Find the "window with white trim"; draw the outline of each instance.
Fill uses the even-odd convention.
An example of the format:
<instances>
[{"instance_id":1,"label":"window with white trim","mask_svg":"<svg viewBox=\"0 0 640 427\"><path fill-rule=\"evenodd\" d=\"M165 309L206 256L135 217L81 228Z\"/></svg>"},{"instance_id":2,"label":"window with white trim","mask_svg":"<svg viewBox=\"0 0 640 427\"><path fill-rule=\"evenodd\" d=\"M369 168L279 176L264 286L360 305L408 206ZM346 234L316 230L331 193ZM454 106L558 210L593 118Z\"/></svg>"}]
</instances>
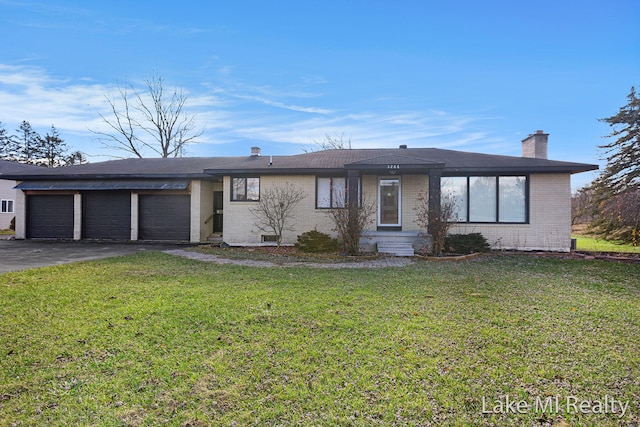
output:
<instances>
[{"instance_id":1,"label":"window with white trim","mask_svg":"<svg viewBox=\"0 0 640 427\"><path fill-rule=\"evenodd\" d=\"M0 212L1 213L14 213L14 200L4 199L3 198L0 202L1 207Z\"/></svg>"}]
</instances>

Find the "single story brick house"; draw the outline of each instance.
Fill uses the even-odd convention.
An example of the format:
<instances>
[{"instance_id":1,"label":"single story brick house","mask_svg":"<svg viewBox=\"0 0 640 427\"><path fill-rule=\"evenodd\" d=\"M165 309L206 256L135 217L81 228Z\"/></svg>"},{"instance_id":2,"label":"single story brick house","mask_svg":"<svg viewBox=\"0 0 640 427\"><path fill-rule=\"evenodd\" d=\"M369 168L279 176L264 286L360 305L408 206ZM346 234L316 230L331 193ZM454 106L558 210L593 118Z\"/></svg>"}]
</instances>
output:
<instances>
[{"instance_id":1,"label":"single story brick house","mask_svg":"<svg viewBox=\"0 0 640 427\"><path fill-rule=\"evenodd\" d=\"M332 234L332 223L326 211L346 205L345 193L353 203L364 197L377 205L377 218L360 243L371 250L389 241L415 243L419 232L413 207L419 192L428 192L432 208L439 208L441 194L452 196L458 213L452 233L481 232L494 248L530 250L570 251L570 174L598 169L597 165L550 160L546 158L548 134L538 131L522 141L523 157L483 154L433 148L357 149L334 149L287 156L263 156L255 146L249 156L157 159L125 159L25 172L10 176L18 181L16 204L16 238L159 240L202 242L217 234L229 245L251 245L272 244L273 237L258 229L252 210L266 189L288 182L304 191L306 197L296 206L293 216L294 229L283 234L283 244L295 243L298 235L314 229Z\"/></svg>"}]
</instances>

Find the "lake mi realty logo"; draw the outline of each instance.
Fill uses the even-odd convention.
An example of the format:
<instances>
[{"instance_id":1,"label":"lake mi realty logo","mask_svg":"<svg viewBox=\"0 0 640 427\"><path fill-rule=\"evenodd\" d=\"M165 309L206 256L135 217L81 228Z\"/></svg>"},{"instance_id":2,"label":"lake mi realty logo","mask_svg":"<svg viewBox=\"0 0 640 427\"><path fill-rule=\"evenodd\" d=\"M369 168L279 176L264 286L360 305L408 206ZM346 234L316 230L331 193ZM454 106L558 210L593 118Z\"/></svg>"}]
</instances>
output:
<instances>
[{"instance_id":1,"label":"lake mi realty logo","mask_svg":"<svg viewBox=\"0 0 640 427\"><path fill-rule=\"evenodd\" d=\"M482 414L524 414L530 412L553 414L561 413L570 414L614 414L620 418L624 417L629 407L629 401L623 401L607 395L597 399L582 399L575 396L568 396L564 397L558 396L537 397L531 400L514 399L512 396L507 395L497 399L488 399L482 396Z\"/></svg>"}]
</instances>

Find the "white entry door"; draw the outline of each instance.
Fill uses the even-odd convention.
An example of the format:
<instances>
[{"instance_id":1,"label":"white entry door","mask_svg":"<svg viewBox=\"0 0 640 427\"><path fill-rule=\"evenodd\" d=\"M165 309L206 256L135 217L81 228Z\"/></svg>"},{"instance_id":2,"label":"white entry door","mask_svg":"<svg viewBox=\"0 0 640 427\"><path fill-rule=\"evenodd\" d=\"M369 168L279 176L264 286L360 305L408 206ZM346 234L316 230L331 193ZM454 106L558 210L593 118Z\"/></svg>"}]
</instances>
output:
<instances>
[{"instance_id":1,"label":"white entry door","mask_svg":"<svg viewBox=\"0 0 640 427\"><path fill-rule=\"evenodd\" d=\"M378 185L378 227L397 227L401 226L401 182L399 177L395 178L380 178Z\"/></svg>"}]
</instances>

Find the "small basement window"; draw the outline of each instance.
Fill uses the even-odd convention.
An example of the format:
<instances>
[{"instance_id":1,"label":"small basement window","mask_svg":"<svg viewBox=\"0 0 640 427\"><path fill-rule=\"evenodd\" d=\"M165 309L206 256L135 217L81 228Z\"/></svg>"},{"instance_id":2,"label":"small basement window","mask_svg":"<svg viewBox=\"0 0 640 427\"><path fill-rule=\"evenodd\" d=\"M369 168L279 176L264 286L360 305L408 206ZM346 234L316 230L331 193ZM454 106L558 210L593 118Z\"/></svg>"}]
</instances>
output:
<instances>
[{"instance_id":1,"label":"small basement window","mask_svg":"<svg viewBox=\"0 0 640 427\"><path fill-rule=\"evenodd\" d=\"M264 243L271 242L276 243L277 241L277 236L273 235L263 235L261 236L263 244Z\"/></svg>"}]
</instances>

